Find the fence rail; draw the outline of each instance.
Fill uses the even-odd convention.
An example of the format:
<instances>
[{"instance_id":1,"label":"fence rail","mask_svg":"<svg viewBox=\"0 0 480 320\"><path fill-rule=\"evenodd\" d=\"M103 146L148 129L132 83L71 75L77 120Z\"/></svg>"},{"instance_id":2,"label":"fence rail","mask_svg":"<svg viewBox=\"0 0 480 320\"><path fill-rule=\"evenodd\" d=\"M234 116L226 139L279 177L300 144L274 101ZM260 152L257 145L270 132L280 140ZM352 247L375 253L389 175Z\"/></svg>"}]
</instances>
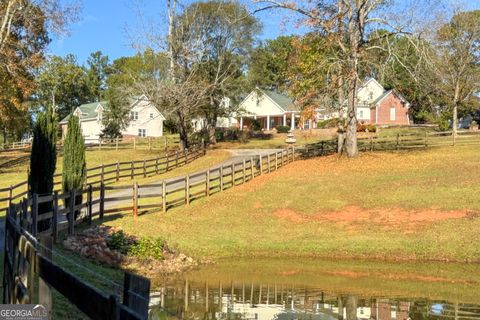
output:
<instances>
[{"instance_id":1,"label":"fence rail","mask_svg":"<svg viewBox=\"0 0 480 320\"><path fill-rule=\"evenodd\" d=\"M53 307L51 290L54 289L67 299L86 315L92 319L147 319L150 284L148 279L128 273L125 274L123 290L124 294L122 303L117 295L108 295L61 267L53 261L52 252L52 238L43 236L39 240L33 235L36 231L36 220L34 215L31 220L25 211L25 202L20 205L11 205L7 212L6 225L3 284L3 303L14 304L26 304L41 303L50 313ZM36 205L38 199L33 198L32 204ZM49 197L41 197L42 201Z\"/></svg>"},{"instance_id":2,"label":"fence rail","mask_svg":"<svg viewBox=\"0 0 480 320\"><path fill-rule=\"evenodd\" d=\"M206 148L195 146L187 151L179 151L172 153L168 153L162 157L158 157L145 160L141 160L125 162L116 162L87 169L86 184L90 184L94 185L114 183L127 178L132 180L138 177L145 177L164 173L189 163L206 154ZM2 211L7 209L9 203L27 195L28 180L27 180L5 188L0 188L0 202L7 202L6 206L0 208ZM62 174L58 173L54 175L54 190L60 190Z\"/></svg>"}]
</instances>

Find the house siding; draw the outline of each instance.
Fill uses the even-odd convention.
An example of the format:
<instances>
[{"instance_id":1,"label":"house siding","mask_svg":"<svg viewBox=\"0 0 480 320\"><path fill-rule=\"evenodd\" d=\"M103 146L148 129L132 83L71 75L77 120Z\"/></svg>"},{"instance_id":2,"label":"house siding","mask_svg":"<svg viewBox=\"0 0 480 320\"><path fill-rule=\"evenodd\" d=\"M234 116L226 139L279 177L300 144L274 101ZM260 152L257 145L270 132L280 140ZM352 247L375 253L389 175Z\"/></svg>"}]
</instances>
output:
<instances>
[{"instance_id":1,"label":"house siding","mask_svg":"<svg viewBox=\"0 0 480 320\"><path fill-rule=\"evenodd\" d=\"M147 101L139 101L134 107L129 110L132 112L138 112L138 120L131 120L128 126L122 133L125 136L138 136L138 129L146 129L146 136L153 137L158 137L163 135L163 117L157 109ZM153 114L153 119L150 118L150 114Z\"/></svg>"},{"instance_id":2,"label":"house siding","mask_svg":"<svg viewBox=\"0 0 480 320\"><path fill-rule=\"evenodd\" d=\"M408 109L405 105L396 95L392 93L379 102L377 106L377 111L378 115L377 124L382 124L405 125L409 125ZM390 110L392 107L395 108L395 120L390 120Z\"/></svg>"}]
</instances>

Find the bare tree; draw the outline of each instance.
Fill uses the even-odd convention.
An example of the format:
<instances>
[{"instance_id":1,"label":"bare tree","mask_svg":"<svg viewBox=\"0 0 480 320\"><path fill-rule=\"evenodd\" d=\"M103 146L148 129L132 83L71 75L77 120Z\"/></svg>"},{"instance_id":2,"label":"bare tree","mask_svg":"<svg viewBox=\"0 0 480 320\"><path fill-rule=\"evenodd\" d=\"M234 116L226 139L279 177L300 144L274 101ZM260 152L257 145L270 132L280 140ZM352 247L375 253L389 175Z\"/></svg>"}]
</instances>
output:
<instances>
[{"instance_id":1,"label":"bare tree","mask_svg":"<svg viewBox=\"0 0 480 320\"><path fill-rule=\"evenodd\" d=\"M355 157L358 153L356 128L357 124L356 112L357 108L357 91L360 80L360 64L367 51L378 48L378 39L387 38L400 33L407 34L412 32L412 20L399 21L388 9L394 5L395 1L375 0L333 0L297 1L275 0L251 0L262 6L255 11L271 9L287 9L298 13L303 17L302 21L304 26L312 28L328 39L329 43L339 48L336 58L337 67L335 71L337 76L337 84L340 98L345 91L347 96L346 121L346 136L344 146L347 156ZM374 32L381 29L386 31L381 33ZM403 14L415 12L406 10Z\"/></svg>"}]
</instances>

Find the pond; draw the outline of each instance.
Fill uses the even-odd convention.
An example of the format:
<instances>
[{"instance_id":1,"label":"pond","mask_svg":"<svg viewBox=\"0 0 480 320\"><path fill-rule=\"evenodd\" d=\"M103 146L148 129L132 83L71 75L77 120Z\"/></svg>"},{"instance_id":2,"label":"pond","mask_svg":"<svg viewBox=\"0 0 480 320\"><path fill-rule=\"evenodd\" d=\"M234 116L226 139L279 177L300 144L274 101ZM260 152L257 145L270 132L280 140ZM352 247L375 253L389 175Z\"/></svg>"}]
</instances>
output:
<instances>
[{"instance_id":1,"label":"pond","mask_svg":"<svg viewBox=\"0 0 480 320\"><path fill-rule=\"evenodd\" d=\"M260 259L220 261L214 264L205 266L174 279L160 279L154 283L156 289L151 296L150 319L320 319L324 320L343 319L347 320L354 319L398 320L415 319L480 319L480 265L472 264L455 264L433 263L423 264L401 263L378 263L362 261L341 261L337 262L300 259Z\"/></svg>"}]
</instances>

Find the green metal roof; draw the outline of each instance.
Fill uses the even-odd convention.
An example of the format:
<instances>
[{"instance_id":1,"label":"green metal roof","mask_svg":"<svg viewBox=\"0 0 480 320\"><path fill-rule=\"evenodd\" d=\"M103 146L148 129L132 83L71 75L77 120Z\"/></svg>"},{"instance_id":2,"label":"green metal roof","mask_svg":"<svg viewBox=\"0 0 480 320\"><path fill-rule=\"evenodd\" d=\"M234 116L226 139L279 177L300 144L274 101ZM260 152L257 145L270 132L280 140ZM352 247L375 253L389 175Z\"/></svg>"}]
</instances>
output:
<instances>
[{"instance_id":1,"label":"green metal roof","mask_svg":"<svg viewBox=\"0 0 480 320\"><path fill-rule=\"evenodd\" d=\"M102 101L98 102L91 103L85 104L83 104L78 107L82 113L81 117L79 118L83 120L88 119L95 119L97 116L96 109L98 105L101 105L105 110L108 106L108 101ZM59 122L64 123L68 122L70 115L67 116Z\"/></svg>"},{"instance_id":2,"label":"green metal roof","mask_svg":"<svg viewBox=\"0 0 480 320\"><path fill-rule=\"evenodd\" d=\"M261 91L262 92L282 108L286 111L299 111L299 108L295 105L294 100L287 96L274 91L260 89Z\"/></svg>"}]
</instances>

